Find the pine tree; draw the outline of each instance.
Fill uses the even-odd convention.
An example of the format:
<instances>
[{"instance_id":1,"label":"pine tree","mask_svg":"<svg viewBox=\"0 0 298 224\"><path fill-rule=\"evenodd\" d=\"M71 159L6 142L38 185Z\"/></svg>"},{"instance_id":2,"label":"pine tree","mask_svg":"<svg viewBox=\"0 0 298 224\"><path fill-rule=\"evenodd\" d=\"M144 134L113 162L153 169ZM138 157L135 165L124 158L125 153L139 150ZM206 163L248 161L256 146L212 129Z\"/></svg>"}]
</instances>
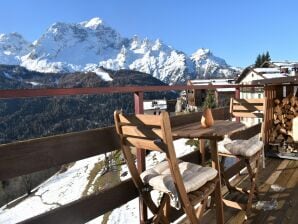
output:
<instances>
[{"instance_id":1,"label":"pine tree","mask_svg":"<svg viewBox=\"0 0 298 224\"><path fill-rule=\"evenodd\" d=\"M271 58L269 52L267 51L265 55L266 62L267 61L271 61Z\"/></svg>"},{"instance_id":2,"label":"pine tree","mask_svg":"<svg viewBox=\"0 0 298 224\"><path fill-rule=\"evenodd\" d=\"M269 52L267 51L266 53L258 54L258 55L255 62L255 67L260 67L263 63L267 61L271 61L271 58Z\"/></svg>"},{"instance_id":3,"label":"pine tree","mask_svg":"<svg viewBox=\"0 0 298 224\"><path fill-rule=\"evenodd\" d=\"M214 92L210 90L208 90L207 95L205 99L203 107L206 108L211 108L209 109L216 108L216 104Z\"/></svg>"},{"instance_id":4,"label":"pine tree","mask_svg":"<svg viewBox=\"0 0 298 224\"><path fill-rule=\"evenodd\" d=\"M260 54L258 54L258 55L255 62L255 67L260 67L260 66L262 63L262 58Z\"/></svg>"}]
</instances>

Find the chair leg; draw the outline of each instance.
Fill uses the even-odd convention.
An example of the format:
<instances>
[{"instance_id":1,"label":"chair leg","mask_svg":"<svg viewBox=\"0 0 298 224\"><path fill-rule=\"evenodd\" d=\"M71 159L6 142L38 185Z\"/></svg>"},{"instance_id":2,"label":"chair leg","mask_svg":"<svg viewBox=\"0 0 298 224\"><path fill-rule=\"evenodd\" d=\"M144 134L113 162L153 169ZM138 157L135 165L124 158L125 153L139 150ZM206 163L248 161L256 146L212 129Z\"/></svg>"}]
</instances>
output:
<instances>
[{"instance_id":1,"label":"chair leg","mask_svg":"<svg viewBox=\"0 0 298 224\"><path fill-rule=\"evenodd\" d=\"M248 172L251 182L250 193L249 191L247 206L246 210L247 216L249 216L251 212L252 204L252 200L255 193L258 193L258 190L256 185L256 181L258 173L259 161L259 157L258 159L257 157L256 162L255 172L253 172L253 171L250 164L250 160L248 159L245 160L248 171Z\"/></svg>"},{"instance_id":2,"label":"chair leg","mask_svg":"<svg viewBox=\"0 0 298 224\"><path fill-rule=\"evenodd\" d=\"M196 216L198 217L199 221L203 215L206 208L207 203L208 199L208 197L206 197L201 203L201 205L197 208L196 212Z\"/></svg>"},{"instance_id":3,"label":"chair leg","mask_svg":"<svg viewBox=\"0 0 298 224\"><path fill-rule=\"evenodd\" d=\"M229 180L226 176L224 170L225 172L225 170L224 166L226 157L222 156L220 163L220 167L222 179L224 180L225 184L227 187L230 193L232 193L233 189L234 190L236 189L230 184Z\"/></svg>"},{"instance_id":4,"label":"chair leg","mask_svg":"<svg viewBox=\"0 0 298 224\"><path fill-rule=\"evenodd\" d=\"M169 195L164 193L161 200L160 205L157 212L154 216L153 219L153 223L156 224L162 223L163 224L168 224L169 222L168 217L170 200Z\"/></svg>"}]
</instances>

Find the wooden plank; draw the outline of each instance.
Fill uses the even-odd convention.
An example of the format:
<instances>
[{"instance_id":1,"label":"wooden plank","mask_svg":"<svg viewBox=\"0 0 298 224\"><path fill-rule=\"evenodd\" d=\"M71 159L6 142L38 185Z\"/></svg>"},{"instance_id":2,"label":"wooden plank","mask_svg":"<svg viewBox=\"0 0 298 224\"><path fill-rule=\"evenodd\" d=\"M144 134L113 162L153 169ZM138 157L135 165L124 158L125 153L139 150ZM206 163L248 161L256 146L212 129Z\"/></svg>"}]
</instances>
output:
<instances>
[{"instance_id":1,"label":"wooden plank","mask_svg":"<svg viewBox=\"0 0 298 224\"><path fill-rule=\"evenodd\" d=\"M107 87L73 88L36 89L0 90L0 99L24 98L31 97L59 96L75 95L90 94L98 94L122 93L145 92L152 92L180 90L205 89L228 88L234 88L240 85L215 85L210 86L192 85L176 85L168 86L136 86L114 87ZM261 85L241 85L243 87L256 87Z\"/></svg>"},{"instance_id":2,"label":"wooden plank","mask_svg":"<svg viewBox=\"0 0 298 224\"><path fill-rule=\"evenodd\" d=\"M170 117L171 125L172 128L186 124L198 122L199 124L202 116L202 112L195 112L193 113L189 113L181 115L178 115ZM222 107L224 108L220 108L212 109L212 114L214 119L217 120L225 120L229 119L229 108L227 107Z\"/></svg>"},{"instance_id":3,"label":"wooden plank","mask_svg":"<svg viewBox=\"0 0 298 224\"><path fill-rule=\"evenodd\" d=\"M178 138L178 137L183 138L189 138L210 139L214 139L221 140L224 136L225 134L230 135L239 131L245 127L244 124L240 123L222 120L215 120L214 124L210 127L206 128L202 128L200 123L192 123L176 127L172 129L173 137Z\"/></svg>"},{"instance_id":4,"label":"wooden plank","mask_svg":"<svg viewBox=\"0 0 298 224\"><path fill-rule=\"evenodd\" d=\"M75 201L57 208L50 211L26 220L20 223L25 224L56 223L73 224L77 224L84 223L118 207L135 198L139 195L131 179L128 180L124 181L113 187L109 189L100 191L94 194Z\"/></svg>"},{"instance_id":5,"label":"wooden plank","mask_svg":"<svg viewBox=\"0 0 298 224\"><path fill-rule=\"evenodd\" d=\"M295 171L291 178L290 179L287 185L287 189L291 190L289 200L287 200L285 205L283 209L284 210L284 214L280 215L277 220L280 223L292 223L290 222L295 223L294 220L297 222L298 218L297 212L298 198L298 161L295 161L296 166L292 169L295 169Z\"/></svg>"},{"instance_id":6,"label":"wooden plank","mask_svg":"<svg viewBox=\"0 0 298 224\"><path fill-rule=\"evenodd\" d=\"M262 200L268 200L266 201L277 200L278 202L278 210L264 211L260 212L254 219L252 223L270 223L274 221L272 220L276 220L275 214L280 209L281 209L284 204L284 201L280 200L279 198L281 194L284 194L281 192L270 192L270 186L272 185L267 185L267 192L263 198L262 196ZM290 161L285 169L281 170L281 174L278 177L274 183L274 184L287 188L287 184L288 182L291 178L293 173L294 173L295 169L291 169L296 166L294 165L293 161Z\"/></svg>"},{"instance_id":7,"label":"wooden plank","mask_svg":"<svg viewBox=\"0 0 298 224\"><path fill-rule=\"evenodd\" d=\"M162 138L162 134L161 129L155 128L140 127L136 126L122 126L122 133L127 136L132 136L145 137L152 138L150 139Z\"/></svg>"},{"instance_id":8,"label":"wooden plank","mask_svg":"<svg viewBox=\"0 0 298 224\"><path fill-rule=\"evenodd\" d=\"M124 115L120 114L119 117L122 126L123 125L132 124L132 123L135 125L146 126L144 125L153 126L160 126L161 124L161 117L157 115L146 115L142 114L132 115Z\"/></svg>"},{"instance_id":9,"label":"wooden plank","mask_svg":"<svg viewBox=\"0 0 298 224\"><path fill-rule=\"evenodd\" d=\"M243 112L237 112L233 111L232 114L234 117L238 117L249 118L263 118L263 113L259 113Z\"/></svg>"},{"instance_id":10,"label":"wooden plank","mask_svg":"<svg viewBox=\"0 0 298 224\"><path fill-rule=\"evenodd\" d=\"M242 139L246 140L260 133L262 124L260 123L255 125L254 125L241 131L236 132L230 135L230 138L233 140L238 139Z\"/></svg>"},{"instance_id":11,"label":"wooden plank","mask_svg":"<svg viewBox=\"0 0 298 224\"><path fill-rule=\"evenodd\" d=\"M254 99L233 99L233 103L236 104L263 104L264 102L265 101L261 98L258 98Z\"/></svg>"},{"instance_id":12,"label":"wooden plank","mask_svg":"<svg viewBox=\"0 0 298 224\"><path fill-rule=\"evenodd\" d=\"M263 111L264 107L263 105L246 104L240 104L242 105L234 105L233 108L234 111L246 111L250 112L259 111Z\"/></svg>"},{"instance_id":13,"label":"wooden plank","mask_svg":"<svg viewBox=\"0 0 298 224\"><path fill-rule=\"evenodd\" d=\"M3 180L18 176L53 167L72 162L96 155L115 150L120 148L119 140L114 127L97 129L74 133L59 135L24 141L0 145L0 180Z\"/></svg>"},{"instance_id":14,"label":"wooden plank","mask_svg":"<svg viewBox=\"0 0 298 224\"><path fill-rule=\"evenodd\" d=\"M159 139L155 140L151 140L136 138L132 137L128 137L124 139L126 145L128 145L133 146L139 149L144 151L144 149L154 150L159 151L164 151L166 148L165 144Z\"/></svg>"},{"instance_id":15,"label":"wooden plank","mask_svg":"<svg viewBox=\"0 0 298 224\"><path fill-rule=\"evenodd\" d=\"M246 167L245 163L243 159L242 159L238 161L230 167L225 170L225 174L227 178L228 179L229 179L234 176L234 175L239 174L240 170L241 170Z\"/></svg>"}]
</instances>

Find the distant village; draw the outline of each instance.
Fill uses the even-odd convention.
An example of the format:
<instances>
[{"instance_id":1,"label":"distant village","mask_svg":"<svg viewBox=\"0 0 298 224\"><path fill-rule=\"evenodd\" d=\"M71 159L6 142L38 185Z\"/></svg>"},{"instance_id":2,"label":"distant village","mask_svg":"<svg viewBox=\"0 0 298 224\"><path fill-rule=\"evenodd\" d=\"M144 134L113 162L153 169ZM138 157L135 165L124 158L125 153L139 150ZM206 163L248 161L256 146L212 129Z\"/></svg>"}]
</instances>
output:
<instances>
[{"instance_id":1,"label":"distant village","mask_svg":"<svg viewBox=\"0 0 298 224\"><path fill-rule=\"evenodd\" d=\"M255 67L255 65L248 66L234 79L206 79L188 80L187 85L196 86L214 86L239 84L248 85L255 84L253 85L261 84L276 79L282 80L289 77L294 77L298 75L298 62L292 62L286 61L280 62L264 61L259 67ZM164 99L160 99L144 101L144 111L148 114L160 114L164 109L171 112L196 111L200 110L203 106L204 101L208 93L209 89L189 89L191 90L182 91L179 98L175 102ZM230 87L232 88L212 88L212 93L214 96L215 103L217 107L229 106L230 98L235 96L236 88ZM254 87L246 87L240 89L240 98L264 98L264 93L262 88ZM294 95L297 91L297 86L294 86Z\"/></svg>"}]
</instances>

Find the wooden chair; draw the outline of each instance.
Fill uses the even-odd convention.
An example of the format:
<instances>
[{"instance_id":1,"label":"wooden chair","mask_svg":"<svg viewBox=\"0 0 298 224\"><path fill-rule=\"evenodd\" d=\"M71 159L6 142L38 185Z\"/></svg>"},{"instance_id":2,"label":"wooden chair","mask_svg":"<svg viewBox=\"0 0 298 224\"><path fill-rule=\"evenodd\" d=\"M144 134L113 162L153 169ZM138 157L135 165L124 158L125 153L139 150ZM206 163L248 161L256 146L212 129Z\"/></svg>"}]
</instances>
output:
<instances>
[{"instance_id":1,"label":"wooden chair","mask_svg":"<svg viewBox=\"0 0 298 224\"><path fill-rule=\"evenodd\" d=\"M246 216L250 215L252 206L252 201L254 194L258 199L258 188L256 182L258 175L258 171L260 160L262 153L264 158L264 145L262 141L260 141L264 139L264 123L263 121L261 130L262 136L261 138L252 138L248 140L236 140L230 143L225 144L225 148L219 148L218 152L219 156L222 156L221 163L221 173L230 192L235 190L243 193L247 193L248 197L247 204L245 205L235 202L224 200L225 204L232 207L244 210L246 210ZM266 97L261 99L231 99L230 106L230 113L232 117L253 118L264 118L266 110ZM224 169L225 157L232 157L244 160L246 165L251 184L249 191L245 191L245 190L231 185L228 179L225 175ZM255 162L255 166L254 168L250 165Z\"/></svg>"},{"instance_id":2,"label":"wooden chair","mask_svg":"<svg viewBox=\"0 0 298 224\"><path fill-rule=\"evenodd\" d=\"M163 112L159 115L125 115L119 111L115 111L114 116L116 129L120 138L121 148L133 180L135 185L138 190L140 196L153 214L153 217L147 221L155 223L169 223L169 199L177 197L188 218L191 223L199 223L199 219L202 215L206 206L209 195L214 192L217 181L219 181L219 176L216 170L210 167L203 167L192 163L184 162L176 158L171 131L170 119L168 113ZM158 164L154 167L146 170L142 173L139 173L135 164L135 157L132 152L132 146L144 150L154 150L166 153L166 160ZM162 198L158 207L151 199L150 192L152 189L159 190L162 194ZM201 203L197 210L193 207Z\"/></svg>"}]
</instances>

